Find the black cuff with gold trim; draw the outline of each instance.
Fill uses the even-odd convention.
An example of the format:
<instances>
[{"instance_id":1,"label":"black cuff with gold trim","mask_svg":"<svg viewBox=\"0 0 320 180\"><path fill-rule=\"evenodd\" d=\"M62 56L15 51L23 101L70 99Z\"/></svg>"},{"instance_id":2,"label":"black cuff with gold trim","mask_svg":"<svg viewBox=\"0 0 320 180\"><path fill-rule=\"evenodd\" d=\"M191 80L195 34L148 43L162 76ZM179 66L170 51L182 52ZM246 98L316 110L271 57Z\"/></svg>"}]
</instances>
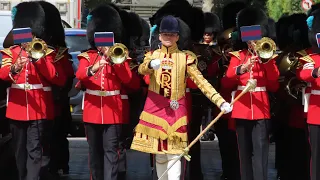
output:
<instances>
[{"instance_id":1,"label":"black cuff with gold trim","mask_svg":"<svg viewBox=\"0 0 320 180\"><path fill-rule=\"evenodd\" d=\"M242 65L241 65L237 67L236 70L236 75L242 75L241 70Z\"/></svg>"},{"instance_id":2,"label":"black cuff with gold trim","mask_svg":"<svg viewBox=\"0 0 320 180\"><path fill-rule=\"evenodd\" d=\"M92 67L93 66L89 67L87 71L87 75L90 77L91 76L93 76L92 71Z\"/></svg>"},{"instance_id":3,"label":"black cuff with gold trim","mask_svg":"<svg viewBox=\"0 0 320 180\"><path fill-rule=\"evenodd\" d=\"M318 78L319 76L318 70L319 72L319 67L314 69L313 68L312 75L313 78Z\"/></svg>"}]
</instances>

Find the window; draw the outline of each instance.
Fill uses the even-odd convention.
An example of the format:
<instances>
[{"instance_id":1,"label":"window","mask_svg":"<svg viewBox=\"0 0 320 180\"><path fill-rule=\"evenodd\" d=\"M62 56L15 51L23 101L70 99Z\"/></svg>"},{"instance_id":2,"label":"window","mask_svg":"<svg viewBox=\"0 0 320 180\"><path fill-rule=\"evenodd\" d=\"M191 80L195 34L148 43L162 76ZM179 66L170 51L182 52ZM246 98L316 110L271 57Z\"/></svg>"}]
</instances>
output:
<instances>
[{"instance_id":1,"label":"window","mask_svg":"<svg viewBox=\"0 0 320 180\"><path fill-rule=\"evenodd\" d=\"M91 47L86 37L87 36L66 36L66 41L68 49L69 47L69 52L73 52L85 50L90 48Z\"/></svg>"}]
</instances>

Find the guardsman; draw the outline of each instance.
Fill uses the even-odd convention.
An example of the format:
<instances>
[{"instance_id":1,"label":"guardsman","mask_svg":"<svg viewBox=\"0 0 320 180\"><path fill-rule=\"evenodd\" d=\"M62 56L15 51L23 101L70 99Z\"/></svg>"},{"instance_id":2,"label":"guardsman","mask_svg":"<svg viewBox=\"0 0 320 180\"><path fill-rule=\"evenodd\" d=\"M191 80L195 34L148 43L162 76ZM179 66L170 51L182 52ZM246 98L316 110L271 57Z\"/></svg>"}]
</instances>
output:
<instances>
[{"instance_id":1,"label":"guardsman","mask_svg":"<svg viewBox=\"0 0 320 180\"><path fill-rule=\"evenodd\" d=\"M165 16L162 20L159 28L160 34L159 38L162 44L161 49L156 50L147 54L143 62L139 67L139 73L146 75L150 75L150 82L148 94L145 105L144 110L141 115L139 124L135 128L135 134L131 149L147 153L156 154L156 167L158 178L162 175L179 154L184 152L183 149L187 147L188 138L187 133L187 112L185 95L186 81L186 73L188 75L210 100L227 113L231 111L231 107L215 90L203 77L196 66L196 57L192 52L188 51L183 52L178 49L176 43L179 38L179 24L177 19L172 16ZM165 175L164 179L172 179L179 180L181 175L181 161L179 160Z\"/></svg>"},{"instance_id":2,"label":"guardsman","mask_svg":"<svg viewBox=\"0 0 320 180\"><path fill-rule=\"evenodd\" d=\"M51 131L53 123L53 97L51 90L52 83L59 86L64 85L66 78L63 73L59 74L52 62L56 57L55 51L49 47L45 50L43 55L35 56L34 52L38 52L31 43L20 43L16 41L15 45L1 51L3 55L2 62L2 66L0 70L0 78L11 83L11 86L8 91L8 100L6 117L10 119L11 123L11 131L13 135L13 149L15 153L18 170L20 179L39 179L40 177L44 179L49 179L48 169L48 165L50 157L50 153L49 149L50 143ZM32 36L43 39L37 42L42 44L45 49L46 43L49 39L45 34L46 30L45 21L45 13L43 8L36 2L22 2L12 9L13 29L30 27ZM17 36L12 39L19 39L19 33Z\"/></svg>"},{"instance_id":3,"label":"guardsman","mask_svg":"<svg viewBox=\"0 0 320 180\"><path fill-rule=\"evenodd\" d=\"M91 176L93 180L105 179L112 180L117 180L118 172L118 155L119 143L122 125L125 121L123 115L123 109L124 105L120 93L124 84L131 81L132 74L128 63L126 60L121 64L114 64L109 55L109 50L112 43L108 46L102 47L96 45L94 38L95 32L113 32L114 36L114 42L121 42L123 28L121 18L117 10L113 7L109 5L100 5L91 11L88 16L87 36L92 49L78 55L79 63L79 67L76 76L85 88L83 116L89 149L89 153Z\"/></svg>"},{"instance_id":4,"label":"guardsman","mask_svg":"<svg viewBox=\"0 0 320 180\"><path fill-rule=\"evenodd\" d=\"M236 82L237 88L235 96L239 94L249 79L256 79L257 83L257 87L253 91L246 94L239 99L233 106L234 110L231 115L231 117L236 119L236 125L238 137L238 141L240 160L240 165L241 179L256 179L267 180L268 162L269 137L267 124L270 117L269 99L267 91L275 92L278 88L279 84L278 83L279 72L274 60L274 56L270 57L265 57L269 59L261 59L265 56L257 56L257 41L241 42L240 38L248 37L249 33L243 33L243 36L240 36L240 27L247 26L260 25L261 29L261 37L269 37L268 28L268 18L264 12L260 9L255 7L247 7L239 12L236 19L239 41L239 46L244 48L240 51L231 52L232 55L228 69L226 73L226 78L230 81ZM271 40L265 41L270 44L275 52L275 43ZM271 55L274 53L272 50Z\"/></svg>"},{"instance_id":5,"label":"guardsman","mask_svg":"<svg viewBox=\"0 0 320 180\"><path fill-rule=\"evenodd\" d=\"M309 146L307 133L307 129L303 104L302 102L304 98L303 91L307 83L297 79L296 73L302 70L301 63L297 63L299 58L307 55L306 48L310 47L310 44L308 40L308 28L306 23L307 15L300 13L302 14L295 14L288 16L284 16L279 19L276 27L278 48L283 52L277 60L277 65L278 65L281 77L279 79L280 87L276 94L277 103L281 103L280 105L281 111L275 116L275 123L284 123L284 129L281 129L284 139L275 145L282 147L281 154L275 157L279 158L280 164L276 163L278 167L278 177L282 179L310 179L309 174L309 169L310 163L309 158Z\"/></svg>"},{"instance_id":6,"label":"guardsman","mask_svg":"<svg viewBox=\"0 0 320 180\"><path fill-rule=\"evenodd\" d=\"M300 58L301 65L303 65L301 70L297 73L297 77L302 80L308 82L306 83L311 83L311 92L308 111L307 117L307 121L309 132L309 139L311 150L311 163L310 172L311 180L316 180L320 178L319 166L318 165L320 161L320 157L319 155L320 151L319 146L320 142L319 137L320 132L319 128L320 123L318 115L320 110L319 107L319 88L320 90L319 83L319 72L320 60L319 51L320 53L319 46L319 38L320 26L319 22L320 18L320 13L319 9L314 9L308 16L306 23L307 23L309 29L308 33L309 37L309 41L312 47L306 50L307 54L306 56Z\"/></svg>"},{"instance_id":7,"label":"guardsman","mask_svg":"<svg viewBox=\"0 0 320 180\"><path fill-rule=\"evenodd\" d=\"M66 47L64 29L61 23L61 17L59 12L57 8L52 4L48 2L42 1L37 1L41 5L45 12L46 24L46 36L51 37L47 42L49 46L53 47L55 49L56 57L53 62L52 62L56 69L60 71L59 74L64 74L67 79L65 83L61 86L53 86L52 89L55 109L53 118L55 120L53 128L51 147L50 172L57 175L58 170L61 169L64 175L69 173L69 146L67 138L72 118L71 116L69 100L68 93L71 89L74 76L74 72L70 58L68 52L68 48ZM58 81L61 79L57 78L56 80Z\"/></svg>"},{"instance_id":8,"label":"guardsman","mask_svg":"<svg viewBox=\"0 0 320 180\"><path fill-rule=\"evenodd\" d=\"M232 2L223 7L222 11L221 16L223 32L219 35L218 41L222 54L222 60L221 67L219 71L219 76L223 78L220 79L220 90L222 97L228 101L231 101L232 97L231 95L237 87L236 82L228 80L225 76L230 60L230 56L229 52L231 52L233 48L233 43L232 34L235 30L236 26L236 21L235 21L237 13L242 9L245 8L245 4L241 2ZM220 179L236 180L240 180L240 165L236 132L235 121L231 116L231 113L222 116L220 120L215 124L216 131L219 141L220 154L222 159L222 166L223 172ZM214 116L218 113L217 108L214 112Z\"/></svg>"}]
</instances>

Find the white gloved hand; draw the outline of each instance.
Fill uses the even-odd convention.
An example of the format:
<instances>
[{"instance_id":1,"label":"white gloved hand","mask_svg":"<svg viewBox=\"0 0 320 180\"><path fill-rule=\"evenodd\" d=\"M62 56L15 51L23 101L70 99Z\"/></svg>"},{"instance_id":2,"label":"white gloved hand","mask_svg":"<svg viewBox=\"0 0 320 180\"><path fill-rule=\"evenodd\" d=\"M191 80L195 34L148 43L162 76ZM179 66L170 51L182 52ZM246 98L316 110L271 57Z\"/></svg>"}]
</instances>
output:
<instances>
[{"instance_id":1,"label":"white gloved hand","mask_svg":"<svg viewBox=\"0 0 320 180\"><path fill-rule=\"evenodd\" d=\"M221 108L220 106L221 111L225 111L224 115L225 114L230 113L231 112L233 107L227 102L224 102L221 106Z\"/></svg>"},{"instance_id":2,"label":"white gloved hand","mask_svg":"<svg viewBox=\"0 0 320 180\"><path fill-rule=\"evenodd\" d=\"M160 59L155 59L150 62L150 65L154 70L158 70L160 67L161 62Z\"/></svg>"}]
</instances>

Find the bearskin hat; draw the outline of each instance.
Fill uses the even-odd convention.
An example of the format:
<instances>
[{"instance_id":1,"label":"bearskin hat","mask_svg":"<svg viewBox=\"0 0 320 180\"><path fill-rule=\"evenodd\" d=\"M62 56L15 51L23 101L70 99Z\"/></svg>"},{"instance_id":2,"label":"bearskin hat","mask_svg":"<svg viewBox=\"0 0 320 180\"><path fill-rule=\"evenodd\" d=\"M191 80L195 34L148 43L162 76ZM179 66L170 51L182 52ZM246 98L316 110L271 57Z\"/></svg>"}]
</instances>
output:
<instances>
[{"instance_id":1,"label":"bearskin hat","mask_svg":"<svg viewBox=\"0 0 320 180\"><path fill-rule=\"evenodd\" d=\"M60 47L66 47L65 38L64 28L63 27L60 13L58 9L52 4L48 2L44 1L39 1L37 2L41 5L45 12L45 21L46 31L44 40L45 40L48 45L55 47L59 46Z\"/></svg>"},{"instance_id":2,"label":"bearskin hat","mask_svg":"<svg viewBox=\"0 0 320 180\"><path fill-rule=\"evenodd\" d=\"M215 33L220 32L221 28L221 25L219 17L214 13L206 12L205 14L204 12L204 17L205 27L204 32L211 33Z\"/></svg>"},{"instance_id":3,"label":"bearskin hat","mask_svg":"<svg viewBox=\"0 0 320 180\"><path fill-rule=\"evenodd\" d=\"M237 27L236 26L236 20L237 14L238 12L246 7L246 4L242 2L238 1L236 2L232 2L223 7L221 14L221 16L222 26L224 30L231 28Z\"/></svg>"},{"instance_id":4,"label":"bearskin hat","mask_svg":"<svg viewBox=\"0 0 320 180\"><path fill-rule=\"evenodd\" d=\"M310 44L314 47L318 47L317 41L316 38L316 34L320 32L320 9L316 9L318 10L313 11L307 19L307 25L309 30L308 37Z\"/></svg>"},{"instance_id":5,"label":"bearskin hat","mask_svg":"<svg viewBox=\"0 0 320 180\"><path fill-rule=\"evenodd\" d=\"M270 34L268 24L269 24L268 20L268 17L262 9L255 7L248 7L243 9L237 14L236 23L238 32L240 32L240 27L245 26L259 25L261 26L262 34L263 37L269 37L271 33Z\"/></svg>"},{"instance_id":6,"label":"bearskin hat","mask_svg":"<svg viewBox=\"0 0 320 180\"><path fill-rule=\"evenodd\" d=\"M149 46L150 31L150 27L148 23L145 19L141 18L140 17L140 21L142 29L142 35L140 37L140 46Z\"/></svg>"},{"instance_id":7,"label":"bearskin hat","mask_svg":"<svg viewBox=\"0 0 320 180\"><path fill-rule=\"evenodd\" d=\"M157 27L159 27L162 19L164 16L171 15L176 17L180 19L186 23L188 25L191 30L191 38L192 40L197 42L202 38L204 30L204 18L202 10L198 8L194 7L191 6L187 0L170 0L163 6L150 18L149 18L151 26L157 25Z\"/></svg>"},{"instance_id":8,"label":"bearskin hat","mask_svg":"<svg viewBox=\"0 0 320 180\"><path fill-rule=\"evenodd\" d=\"M114 41L117 42L122 42L123 28L122 20L121 19L120 15L116 9L108 4L103 4L105 5L100 5L95 8L91 11L87 17L87 37L90 44L92 48L95 48L94 35L95 32L113 32L114 34Z\"/></svg>"},{"instance_id":9,"label":"bearskin hat","mask_svg":"<svg viewBox=\"0 0 320 180\"><path fill-rule=\"evenodd\" d=\"M275 42L276 38L276 23L273 19L269 18L268 19L268 32L269 38L273 39Z\"/></svg>"},{"instance_id":10,"label":"bearskin hat","mask_svg":"<svg viewBox=\"0 0 320 180\"><path fill-rule=\"evenodd\" d=\"M310 46L308 39L308 28L306 22L307 17L306 14L302 13L297 13L299 14L294 14L290 16L284 16L278 20L276 30L277 28L277 40L279 47L281 50L292 51L297 51L303 49L304 49Z\"/></svg>"},{"instance_id":11,"label":"bearskin hat","mask_svg":"<svg viewBox=\"0 0 320 180\"><path fill-rule=\"evenodd\" d=\"M12 9L13 29L18 28L23 28L30 27L32 30L32 34L37 37L43 39L45 39L45 34L47 29L45 29L45 14L44 10L39 3L35 2L23 2L21 3L20 3Z\"/></svg>"}]
</instances>

